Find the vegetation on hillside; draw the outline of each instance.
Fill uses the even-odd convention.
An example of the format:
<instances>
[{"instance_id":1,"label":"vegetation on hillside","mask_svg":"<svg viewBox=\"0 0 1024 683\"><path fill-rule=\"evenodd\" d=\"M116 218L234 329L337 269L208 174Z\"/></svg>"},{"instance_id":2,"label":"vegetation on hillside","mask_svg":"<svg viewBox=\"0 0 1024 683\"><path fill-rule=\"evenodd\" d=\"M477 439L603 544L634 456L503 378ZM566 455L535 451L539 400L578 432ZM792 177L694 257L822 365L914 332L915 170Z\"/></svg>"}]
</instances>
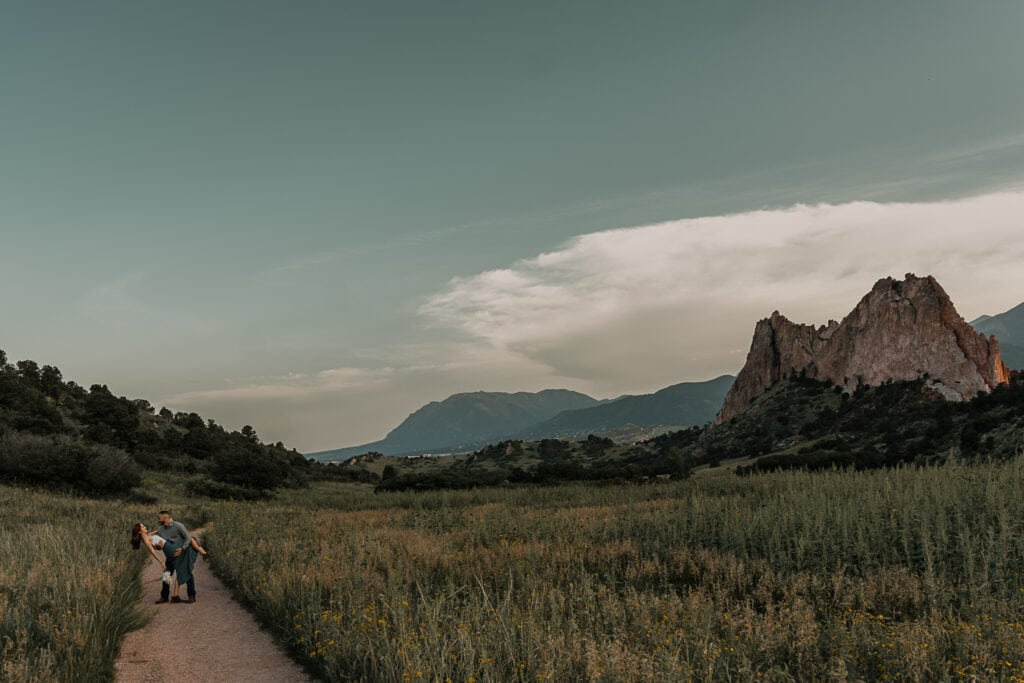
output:
<instances>
[{"instance_id":1,"label":"vegetation on hillside","mask_svg":"<svg viewBox=\"0 0 1024 683\"><path fill-rule=\"evenodd\" d=\"M339 467L316 464L280 443L264 445L250 425L233 432L193 412L157 411L147 400L114 395L107 386L96 384L86 389L72 381L66 381L58 368L26 359L10 365L5 353L0 349L0 481L74 491L90 495L126 495L140 485L142 472L149 469L168 477L189 478L194 494L222 498L254 499L267 497L276 488L303 485L312 478L362 478Z\"/></svg>"},{"instance_id":2,"label":"vegetation on hillside","mask_svg":"<svg viewBox=\"0 0 1024 683\"><path fill-rule=\"evenodd\" d=\"M930 387L926 378L908 382L890 382L877 387L863 387L851 396L827 383L796 377L783 381L755 400L747 411L705 435L700 442L702 460L714 463L727 458L763 456L750 465L736 469L740 473L796 468L807 469L889 467L905 463L932 464L949 460L964 461L1010 458L1024 449L1024 375L1014 374L1010 383L966 402L945 401Z\"/></svg>"},{"instance_id":3,"label":"vegetation on hillside","mask_svg":"<svg viewBox=\"0 0 1024 683\"><path fill-rule=\"evenodd\" d=\"M788 469L873 468L952 461L968 462L1009 458L1024 450L1024 376L1016 372L1010 383L966 402L947 402L923 379L906 382L889 382L879 387L863 387L852 395L829 383L797 376L784 379L756 399L744 412L719 427L677 430L632 444L621 444L593 435L584 440L502 441L465 456L415 459L380 457L354 459L341 467L352 472L375 473L383 476L377 489L386 491L470 488L476 486L542 484L571 481L648 481L656 477L682 479L698 466L716 466L725 461L744 461L735 471L740 474ZM373 466L386 461L383 471Z\"/></svg>"},{"instance_id":4,"label":"vegetation on hillside","mask_svg":"<svg viewBox=\"0 0 1024 683\"><path fill-rule=\"evenodd\" d=\"M389 470L386 466L377 489L381 491L456 489L498 485L531 484L547 485L571 481L613 482L646 480L656 476L680 479L688 476L694 464L693 460L680 454L678 446L661 438L634 445L617 444L610 439L591 435L585 440L574 442L546 438L537 442L505 441L488 446L466 457L451 458L438 462L436 467L408 467L416 462L393 459ZM695 428L674 433L695 438L701 430ZM350 467L357 470L360 463L353 463Z\"/></svg>"}]
</instances>

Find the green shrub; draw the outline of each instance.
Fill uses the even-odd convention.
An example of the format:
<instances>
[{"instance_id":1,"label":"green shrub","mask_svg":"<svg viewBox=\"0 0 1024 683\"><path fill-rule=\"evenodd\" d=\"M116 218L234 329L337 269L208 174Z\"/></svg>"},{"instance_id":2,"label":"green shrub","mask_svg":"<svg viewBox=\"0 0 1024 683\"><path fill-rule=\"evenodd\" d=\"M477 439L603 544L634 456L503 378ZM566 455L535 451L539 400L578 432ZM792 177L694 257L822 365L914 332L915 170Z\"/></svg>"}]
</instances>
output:
<instances>
[{"instance_id":1,"label":"green shrub","mask_svg":"<svg viewBox=\"0 0 1024 683\"><path fill-rule=\"evenodd\" d=\"M86 461L86 479L90 492L105 494L119 493L138 486L142 483L141 476L133 460L123 452L112 449L93 449L102 451Z\"/></svg>"},{"instance_id":2,"label":"green shrub","mask_svg":"<svg viewBox=\"0 0 1024 683\"><path fill-rule=\"evenodd\" d=\"M271 491L263 489L256 489L223 482L206 480L192 480L185 485L187 494L220 500L252 501L269 499L272 495Z\"/></svg>"},{"instance_id":3,"label":"green shrub","mask_svg":"<svg viewBox=\"0 0 1024 683\"><path fill-rule=\"evenodd\" d=\"M211 475L216 481L235 486L264 491L270 491L281 485L289 474L288 467L284 461L269 454L257 445L249 445L241 446L234 444L216 454Z\"/></svg>"},{"instance_id":4,"label":"green shrub","mask_svg":"<svg viewBox=\"0 0 1024 683\"><path fill-rule=\"evenodd\" d=\"M108 446L92 444L65 436L45 436L23 433L8 433L0 438L0 480L54 489L75 490L90 494L108 495L127 492L142 483L137 464L122 451Z\"/></svg>"}]
</instances>

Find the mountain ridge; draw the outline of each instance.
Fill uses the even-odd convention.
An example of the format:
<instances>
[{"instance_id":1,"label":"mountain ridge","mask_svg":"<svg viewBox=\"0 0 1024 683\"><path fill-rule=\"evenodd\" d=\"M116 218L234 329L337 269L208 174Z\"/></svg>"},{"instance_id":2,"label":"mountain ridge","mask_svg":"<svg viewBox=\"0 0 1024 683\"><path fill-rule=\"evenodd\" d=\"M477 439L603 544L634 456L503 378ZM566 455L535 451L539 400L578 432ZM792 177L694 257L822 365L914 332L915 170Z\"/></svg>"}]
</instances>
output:
<instances>
[{"instance_id":1,"label":"mountain ridge","mask_svg":"<svg viewBox=\"0 0 1024 683\"><path fill-rule=\"evenodd\" d=\"M431 448L476 443L510 431L514 432L566 410L598 405L598 400L584 394L564 389L546 389L538 392L468 392L455 394L439 402L430 402L416 411L385 436L385 442L409 446L411 450L421 447Z\"/></svg>"},{"instance_id":2,"label":"mountain ridge","mask_svg":"<svg viewBox=\"0 0 1024 683\"><path fill-rule=\"evenodd\" d=\"M996 336L999 342L1001 354L1007 366L1014 369L1024 369L1024 302L998 315L983 315L971 322L971 326L982 333Z\"/></svg>"},{"instance_id":3,"label":"mountain ridge","mask_svg":"<svg viewBox=\"0 0 1024 683\"><path fill-rule=\"evenodd\" d=\"M966 400L1006 383L1010 375L1000 356L998 341L975 330L958 314L947 293L932 276L918 277L909 272L902 281L889 277L880 279L841 322L832 321L820 327L793 323L777 311L757 323L747 359L714 424L722 424L743 411L758 396L785 377L795 375L832 382L851 392L864 385L876 386L891 380L914 380L925 376L937 392L948 400Z\"/></svg>"},{"instance_id":4,"label":"mountain ridge","mask_svg":"<svg viewBox=\"0 0 1024 683\"><path fill-rule=\"evenodd\" d=\"M546 389L538 392L465 392L454 394L441 401L431 401L412 413L382 439L371 443L310 453L306 456L321 460L339 460L372 451L392 455L416 454L433 451L469 450L516 433L566 410L597 405L601 402L585 394L565 389Z\"/></svg>"},{"instance_id":5,"label":"mountain ridge","mask_svg":"<svg viewBox=\"0 0 1024 683\"><path fill-rule=\"evenodd\" d=\"M670 427L681 428L702 425L713 420L735 378L731 375L722 375L711 380L700 382L688 382L678 383L649 394L623 396L596 406L563 412L520 435L523 439L581 437L630 424L640 427Z\"/></svg>"},{"instance_id":6,"label":"mountain ridge","mask_svg":"<svg viewBox=\"0 0 1024 683\"><path fill-rule=\"evenodd\" d=\"M453 395L442 401L433 401L418 409L383 439L366 444L311 453L306 456L323 461L341 460L371 452L400 456L436 452L470 451L497 441L511 439L528 440L536 438L583 437L592 433L605 433L629 427L628 433L659 428L672 429L705 424L713 418L734 378L729 374L704 382L687 382L679 383L650 394L621 396L614 399L600 400L581 394L575 394L593 402L585 406L565 408L524 425L511 425L503 430L495 429L490 436L479 436L479 431L471 438L454 439L446 426L451 423L447 418L417 434L413 433L417 425L435 418L446 410L463 411L462 419L467 419L465 402L474 399L499 397L536 396L527 392L508 393L496 392L469 392ZM434 437L425 436L424 432L433 433Z\"/></svg>"}]
</instances>

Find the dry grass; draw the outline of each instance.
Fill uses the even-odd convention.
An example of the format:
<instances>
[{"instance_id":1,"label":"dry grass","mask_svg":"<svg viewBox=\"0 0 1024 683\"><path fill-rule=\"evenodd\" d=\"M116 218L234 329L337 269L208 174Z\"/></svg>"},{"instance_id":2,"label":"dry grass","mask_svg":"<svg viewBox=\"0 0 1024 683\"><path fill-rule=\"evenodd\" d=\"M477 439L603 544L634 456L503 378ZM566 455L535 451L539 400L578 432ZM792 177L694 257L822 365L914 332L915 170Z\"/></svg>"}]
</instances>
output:
<instances>
[{"instance_id":1,"label":"dry grass","mask_svg":"<svg viewBox=\"0 0 1024 683\"><path fill-rule=\"evenodd\" d=\"M0 582L0 646L2 650L1 681L97 681L110 679L122 636L141 622L136 610L141 556L131 554L127 534L136 516L119 503L91 501L0 486Z\"/></svg>"},{"instance_id":2,"label":"dry grass","mask_svg":"<svg viewBox=\"0 0 1024 683\"><path fill-rule=\"evenodd\" d=\"M782 474L750 479L719 474L684 483L598 488L503 489L451 493L378 495L321 487L290 504L218 506L207 539L216 552L217 570L300 657L329 680L537 681L542 680L1018 680L1024 672L1024 611L1020 560L1024 555L1024 462L1007 464L863 473Z\"/></svg>"}]
</instances>

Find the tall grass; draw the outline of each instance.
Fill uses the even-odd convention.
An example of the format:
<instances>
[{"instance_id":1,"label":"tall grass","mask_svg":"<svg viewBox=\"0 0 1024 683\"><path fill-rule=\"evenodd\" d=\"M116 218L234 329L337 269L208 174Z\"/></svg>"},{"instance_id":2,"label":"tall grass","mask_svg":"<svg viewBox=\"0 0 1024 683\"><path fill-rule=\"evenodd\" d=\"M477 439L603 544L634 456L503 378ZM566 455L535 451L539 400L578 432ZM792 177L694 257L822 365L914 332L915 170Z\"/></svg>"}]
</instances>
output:
<instances>
[{"instance_id":1,"label":"tall grass","mask_svg":"<svg viewBox=\"0 0 1024 683\"><path fill-rule=\"evenodd\" d=\"M595 488L577 486L381 496L323 487L292 504L220 505L206 539L216 553L216 569L301 660L329 680L537 681L542 680L1021 680L1024 675L1024 531L1024 462L991 465L869 472L788 473L752 478L710 477L683 483Z\"/></svg>"},{"instance_id":2,"label":"tall grass","mask_svg":"<svg viewBox=\"0 0 1024 683\"><path fill-rule=\"evenodd\" d=\"M60 495L26 491L0 486L0 609L0 680L7 682L98 681L111 679L120 643L126 632L142 624L136 606L142 557L129 551L128 531L136 516L119 503L91 501Z\"/></svg>"}]
</instances>

